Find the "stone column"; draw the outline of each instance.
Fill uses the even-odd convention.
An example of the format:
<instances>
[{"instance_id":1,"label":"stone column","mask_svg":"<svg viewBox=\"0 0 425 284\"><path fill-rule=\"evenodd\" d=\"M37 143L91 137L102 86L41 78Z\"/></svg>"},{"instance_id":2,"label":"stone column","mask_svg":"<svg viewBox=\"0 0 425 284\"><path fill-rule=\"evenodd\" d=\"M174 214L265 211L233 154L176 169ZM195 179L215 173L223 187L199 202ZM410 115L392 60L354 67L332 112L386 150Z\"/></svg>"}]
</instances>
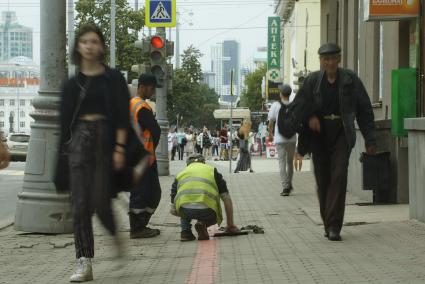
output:
<instances>
[{"instance_id":1,"label":"stone column","mask_svg":"<svg viewBox=\"0 0 425 284\"><path fill-rule=\"evenodd\" d=\"M15 230L44 233L67 233L72 232L72 224L69 197L69 193L57 193L53 181L56 164L58 137L59 139L58 108L60 100L60 86L67 77L65 65L66 51L66 1L48 0L40 0L40 9L41 32L40 37L40 59L41 77L39 95L32 101L35 109L31 116L36 120L31 126L31 136L25 171L23 190L18 196L18 200L15 218Z\"/></svg>"}]
</instances>

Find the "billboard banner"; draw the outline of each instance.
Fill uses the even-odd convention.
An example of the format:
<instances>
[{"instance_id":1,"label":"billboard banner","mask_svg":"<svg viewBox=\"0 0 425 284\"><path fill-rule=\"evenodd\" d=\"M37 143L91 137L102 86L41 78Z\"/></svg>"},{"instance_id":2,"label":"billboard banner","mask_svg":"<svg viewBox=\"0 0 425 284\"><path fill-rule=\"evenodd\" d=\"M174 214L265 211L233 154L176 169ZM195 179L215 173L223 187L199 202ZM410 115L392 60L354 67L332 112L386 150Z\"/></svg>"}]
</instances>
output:
<instances>
[{"instance_id":1,"label":"billboard banner","mask_svg":"<svg viewBox=\"0 0 425 284\"><path fill-rule=\"evenodd\" d=\"M397 20L405 18L411 18L418 17L420 8L420 0L364 0L364 21L383 20Z\"/></svg>"}]
</instances>

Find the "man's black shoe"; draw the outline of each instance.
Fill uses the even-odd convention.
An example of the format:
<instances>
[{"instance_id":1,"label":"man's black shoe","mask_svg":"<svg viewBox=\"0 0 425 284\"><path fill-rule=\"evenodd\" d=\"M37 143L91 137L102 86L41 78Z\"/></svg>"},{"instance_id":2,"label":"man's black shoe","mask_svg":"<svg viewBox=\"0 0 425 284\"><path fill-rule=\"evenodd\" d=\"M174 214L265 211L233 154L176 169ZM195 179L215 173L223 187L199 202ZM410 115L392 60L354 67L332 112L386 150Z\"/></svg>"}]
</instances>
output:
<instances>
[{"instance_id":1,"label":"man's black shoe","mask_svg":"<svg viewBox=\"0 0 425 284\"><path fill-rule=\"evenodd\" d=\"M327 238L329 237L329 233L326 231L325 230L324 237Z\"/></svg>"},{"instance_id":2,"label":"man's black shoe","mask_svg":"<svg viewBox=\"0 0 425 284\"><path fill-rule=\"evenodd\" d=\"M284 188L280 195L283 196L289 196L292 190L293 190L292 186L291 186L287 188Z\"/></svg>"},{"instance_id":3,"label":"man's black shoe","mask_svg":"<svg viewBox=\"0 0 425 284\"><path fill-rule=\"evenodd\" d=\"M338 233L334 231L329 231L328 238L331 241L341 241L342 239L339 233Z\"/></svg>"}]
</instances>

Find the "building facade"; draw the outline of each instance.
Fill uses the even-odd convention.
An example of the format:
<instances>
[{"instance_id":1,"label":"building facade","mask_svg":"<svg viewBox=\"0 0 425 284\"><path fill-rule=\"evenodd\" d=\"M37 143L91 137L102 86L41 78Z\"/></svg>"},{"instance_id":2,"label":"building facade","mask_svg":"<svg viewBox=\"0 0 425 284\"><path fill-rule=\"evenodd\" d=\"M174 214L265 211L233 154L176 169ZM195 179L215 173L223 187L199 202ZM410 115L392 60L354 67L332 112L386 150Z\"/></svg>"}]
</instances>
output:
<instances>
[{"instance_id":1,"label":"building facade","mask_svg":"<svg viewBox=\"0 0 425 284\"><path fill-rule=\"evenodd\" d=\"M282 42L281 63L283 78L283 82L291 85L294 91L299 87L293 83L298 79L295 73L303 72L306 73L320 69L317 51L321 44L320 31L320 19L321 15L320 6L320 0L302 0L300 1L279 1L276 7L276 14L281 17L281 28L282 34L281 38Z\"/></svg>"},{"instance_id":2,"label":"building facade","mask_svg":"<svg viewBox=\"0 0 425 284\"><path fill-rule=\"evenodd\" d=\"M5 61L15 57L22 56L33 59L33 33L32 28L23 26L19 24L17 20L16 13L12 11L3 11L1 16L0 29L0 60Z\"/></svg>"},{"instance_id":3,"label":"building facade","mask_svg":"<svg viewBox=\"0 0 425 284\"><path fill-rule=\"evenodd\" d=\"M11 133L30 133L31 122L35 121L31 118L30 114L33 110L32 101L38 92L39 84L39 68L28 59L27 64L25 65L20 65L16 62L23 62L22 58L18 58L18 60L13 60L7 63L0 63L0 131L4 132L5 136Z\"/></svg>"},{"instance_id":4,"label":"building facade","mask_svg":"<svg viewBox=\"0 0 425 284\"><path fill-rule=\"evenodd\" d=\"M378 152L390 152L390 176L387 196L388 202L409 203L411 218L425 221L425 165L425 156L423 152L425 145L425 49L425 19L425 0L393 1L345 0L320 0L320 43L333 42L339 44L342 49L342 59L341 66L355 71L361 79L368 93L374 109L377 134ZM374 202L374 192L362 190L364 173L358 157L365 151L363 137L357 129L357 143L352 151L349 167L348 190L363 199ZM371 18L372 6L380 6L380 12L388 4L392 4L389 10L402 9L398 11L416 11L412 14L401 17L399 13L384 17L380 15ZM409 134L400 134L396 132L396 123L399 119ZM407 115L402 113L407 102L414 100L413 111ZM414 74L402 80L409 80L409 84L404 83L397 74L407 73ZM295 6L295 2L303 3L303 0L290 1L280 1Z\"/></svg>"}]
</instances>

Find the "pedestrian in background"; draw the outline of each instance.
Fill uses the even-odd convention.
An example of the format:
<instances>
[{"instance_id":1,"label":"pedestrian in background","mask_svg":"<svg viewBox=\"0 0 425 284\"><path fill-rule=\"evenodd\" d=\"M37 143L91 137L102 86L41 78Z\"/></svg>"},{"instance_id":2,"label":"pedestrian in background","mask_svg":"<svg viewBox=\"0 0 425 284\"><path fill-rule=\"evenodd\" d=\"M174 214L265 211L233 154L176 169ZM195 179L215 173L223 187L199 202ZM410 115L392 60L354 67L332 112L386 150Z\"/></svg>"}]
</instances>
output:
<instances>
[{"instance_id":1,"label":"pedestrian in background","mask_svg":"<svg viewBox=\"0 0 425 284\"><path fill-rule=\"evenodd\" d=\"M183 129L179 129L177 133L178 148L178 152L179 160L183 160L184 156L184 150L187 143L186 136L186 135Z\"/></svg>"},{"instance_id":2,"label":"pedestrian in background","mask_svg":"<svg viewBox=\"0 0 425 284\"><path fill-rule=\"evenodd\" d=\"M2 169L6 168L9 164L10 159L10 155L6 145L3 141L3 137L1 133L0 136L0 169Z\"/></svg>"},{"instance_id":3,"label":"pedestrian in background","mask_svg":"<svg viewBox=\"0 0 425 284\"><path fill-rule=\"evenodd\" d=\"M186 134L186 145L185 149L186 155L187 157L193 154L194 152L194 143L193 136L194 138L193 132L190 128Z\"/></svg>"},{"instance_id":4,"label":"pedestrian in background","mask_svg":"<svg viewBox=\"0 0 425 284\"><path fill-rule=\"evenodd\" d=\"M77 269L70 279L71 282L81 282L93 280L92 265L92 259L94 255L94 243L92 221L92 215L96 212L102 224L113 236L116 232L116 227L111 206L111 198L114 192L112 179L114 171L122 170L125 165L125 158L127 131L129 124L129 101L130 97L127 83L120 72L110 68L103 63L106 49L104 37L99 28L93 25L84 25L79 30L76 36L71 57L72 62L78 67L79 72L63 84L60 108L60 124L61 128L60 151L67 153L69 164L69 187L71 192L74 229L75 250L78 263ZM65 173L58 169L57 173ZM62 174L58 179L65 178Z\"/></svg>"},{"instance_id":5,"label":"pedestrian in background","mask_svg":"<svg viewBox=\"0 0 425 284\"><path fill-rule=\"evenodd\" d=\"M140 127L142 135L141 139L144 141L144 147L151 155L149 166L139 183L136 184L135 189L131 191L130 196L129 212L130 230L130 239L143 238L149 238L158 236L161 232L157 229L148 228L148 224L160 201L161 197L161 189L159 180L156 156L155 151L159 143L161 131L160 127L149 104L145 101L154 97L157 84L156 78L152 75L141 74L138 79L138 83L137 96L131 99L130 105L131 113L131 118L134 124Z\"/></svg>"},{"instance_id":6,"label":"pedestrian in background","mask_svg":"<svg viewBox=\"0 0 425 284\"><path fill-rule=\"evenodd\" d=\"M282 107L287 108L290 104L290 97L292 90L290 86L286 84L278 86L280 91L280 102L274 102L271 106L268 115L269 125L268 123L269 131L269 142L275 142L276 145L279 163L280 174L282 189L281 196L289 196L289 195L293 189L292 181L293 177L293 161L296 145L296 135L287 139L281 135L278 128L279 118L279 112Z\"/></svg>"},{"instance_id":7,"label":"pedestrian in background","mask_svg":"<svg viewBox=\"0 0 425 284\"><path fill-rule=\"evenodd\" d=\"M210 132L209 132L208 128L204 127L203 131L202 144L201 146L203 150L202 149L202 154L205 158L206 160L211 159L211 149L212 145Z\"/></svg>"},{"instance_id":8,"label":"pedestrian in background","mask_svg":"<svg viewBox=\"0 0 425 284\"><path fill-rule=\"evenodd\" d=\"M227 124L224 124L223 128L220 131L220 156L220 160L228 160L229 156L228 149L228 141L229 141L228 137L228 133Z\"/></svg>"},{"instance_id":9,"label":"pedestrian in background","mask_svg":"<svg viewBox=\"0 0 425 284\"><path fill-rule=\"evenodd\" d=\"M341 48L337 45L330 42L321 46L318 51L320 60L321 70L313 73L306 78L291 107L297 120L306 122L298 138L297 153L294 160L295 165L301 162L305 154L312 153L314 172L318 189L318 194L321 216L324 224L325 236L332 241L341 241L340 232L342 228L344 216L349 158L356 141L355 118L365 141L366 152L371 155L376 154L376 145L374 115L369 96L360 79L353 71L338 67L341 60Z\"/></svg>"},{"instance_id":10,"label":"pedestrian in background","mask_svg":"<svg viewBox=\"0 0 425 284\"><path fill-rule=\"evenodd\" d=\"M234 173L238 173L240 171L245 171L249 170L252 174L254 172L252 168L251 157L251 155L249 149L249 134L251 130L251 126L252 124L250 120L245 119L237 132L237 136L239 140L239 159L237 163L237 165L234 171Z\"/></svg>"}]
</instances>

